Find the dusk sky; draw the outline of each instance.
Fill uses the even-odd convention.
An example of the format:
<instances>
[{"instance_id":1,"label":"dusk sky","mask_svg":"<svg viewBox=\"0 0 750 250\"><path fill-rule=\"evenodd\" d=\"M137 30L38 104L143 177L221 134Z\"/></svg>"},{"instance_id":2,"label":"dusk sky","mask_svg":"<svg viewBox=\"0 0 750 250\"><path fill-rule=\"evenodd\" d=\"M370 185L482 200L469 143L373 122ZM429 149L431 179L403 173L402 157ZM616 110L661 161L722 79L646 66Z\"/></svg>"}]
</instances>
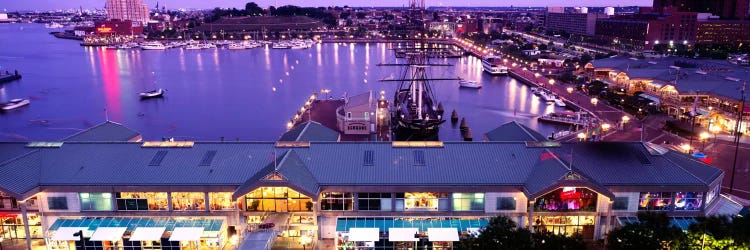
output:
<instances>
[{"instance_id":1,"label":"dusk sky","mask_svg":"<svg viewBox=\"0 0 750 250\"><path fill-rule=\"evenodd\" d=\"M653 0L612 0L608 1L596 0L579 0L575 1L563 0L509 0L505 1L493 0L443 0L437 1L427 0L427 6L546 6L650 6ZM21 10L48 10L77 8L81 5L85 8L100 8L104 6L105 0L1 0L0 5L0 10L8 11ZM367 0L256 0L255 2L264 7L271 5L326 6L343 6L343 5L368 7L373 6L404 6L407 0L381 0L377 1ZM243 7L248 0L159 0L160 5L167 3L167 8L199 8L203 9L217 7ZM157 0L144 0L151 8L156 4Z\"/></svg>"}]
</instances>

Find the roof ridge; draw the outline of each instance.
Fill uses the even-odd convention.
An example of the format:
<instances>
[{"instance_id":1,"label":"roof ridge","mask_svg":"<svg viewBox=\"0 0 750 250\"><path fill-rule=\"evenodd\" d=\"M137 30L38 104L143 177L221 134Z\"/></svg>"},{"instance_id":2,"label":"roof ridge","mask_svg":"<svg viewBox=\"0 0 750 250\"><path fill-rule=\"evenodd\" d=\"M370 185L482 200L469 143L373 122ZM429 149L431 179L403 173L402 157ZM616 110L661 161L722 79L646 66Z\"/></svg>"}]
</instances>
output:
<instances>
[{"instance_id":1,"label":"roof ridge","mask_svg":"<svg viewBox=\"0 0 750 250\"><path fill-rule=\"evenodd\" d=\"M295 139L295 141L299 141L305 133L306 131L309 127L311 125L310 121L306 122L305 121L305 126L303 128L301 132L300 130L300 132Z\"/></svg>"},{"instance_id":2,"label":"roof ridge","mask_svg":"<svg viewBox=\"0 0 750 250\"><path fill-rule=\"evenodd\" d=\"M41 151L41 149L35 149L17 156L15 156L5 161L1 162L0 163L0 168L1 168L10 163L16 160L20 159L37 152Z\"/></svg>"}]
</instances>

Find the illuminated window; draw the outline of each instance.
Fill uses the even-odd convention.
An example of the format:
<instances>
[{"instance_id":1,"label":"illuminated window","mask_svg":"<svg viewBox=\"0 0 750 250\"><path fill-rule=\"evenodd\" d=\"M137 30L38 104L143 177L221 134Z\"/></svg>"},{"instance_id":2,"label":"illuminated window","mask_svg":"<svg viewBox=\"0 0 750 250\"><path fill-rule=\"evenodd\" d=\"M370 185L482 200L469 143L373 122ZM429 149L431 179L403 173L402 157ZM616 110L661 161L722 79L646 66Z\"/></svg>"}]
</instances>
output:
<instances>
[{"instance_id":1,"label":"illuminated window","mask_svg":"<svg viewBox=\"0 0 750 250\"><path fill-rule=\"evenodd\" d=\"M404 211L446 211L450 209L448 205L449 201L449 197L447 193L419 192L411 192L409 193L403 193L402 206ZM399 200L397 200L397 210L399 207Z\"/></svg>"},{"instance_id":2,"label":"illuminated window","mask_svg":"<svg viewBox=\"0 0 750 250\"><path fill-rule=\"evenodd\" d=\"M235 206L233 205L232 194L231 192L210 192L209 195L210 210L234 210Z\"/></svg>"},{"instance_id":3,"label":"illuminated window","mask_svg":"<svg viewBox=\"0 0 750 250\"><path fill-rule=\"evenodd\" d=\"M670 210L670 207L672 199L672 193L666 192L640 192L639 206L638 210Z\"/></svg>"},{"instance_id":4,"label":"illuminated window","mask_svg":"<svg viewBox=\"0 0 750 250\"><path fill-rule=\"evenodd\" d=\"M484 210L484 193L452 193L453 209L455 211L479 211Z\"/></svg>"},{"instance_id":5,"label":"illuminated window","mask_svg":"<svg viewBox=\"0 0 750 250\"><path fill-rule=\"evenodd\" d=\"M81 210L96 211L111 211L113 208L111 199L112 197L111 193L79 193L80 200L81 206Z\"/></svg>"},{"instance_id":6,"label":"illuminated window","mask_svg":"<svg viewBox=\"0 0 750 250\"><path fill-rule=\"evenodd\" d=\"M308 197L292 189L285 187L262 187L252 191L246 195L246 211L261 211L282 212L305 211L312 211L313 205L312 200Z\"/></svg>"},{"instance_id":7,"label":"illuminated window","mask_svg":"<svg viewBox=\"0 0 750 250\"><path fill-rule=\"evenodd\" d=\"M703 192L677 192L674 195L675 204L674 202L675 210L690 211L694 211L701 210L703 201Z\"/></svg>"},{"instance_id":8,"label":"illuminated window","mask_svg":"<svg viewBox=\"0 0 750 250\"><path fill-rule=\"evenodd\" d=\"M334 210L343 211L341 210L349 211L353 210L353 198L352 193L329 192L321 193L321 210Z\"/></svg>"},{"instance_id":9,"label":"illuminated window","mask_svg":"<svg viewBox=\"0 0 750 250\"><path fill-rule=\"evenodd\" d=\"M204 193L200 192L174 192L171 194L172 202L172 210L205 210L205 198Z\"/></svg>"},{"instance_id":10,"label":"illuminated window","mask_svg":"<svg viewBox=\"0 0 750 250\"><path fill-rule=\"evenodd\" d=\"M585 188L565 187L564 188L560 188L537 199L534 207L535 211L596 211L597 198L598 194Z\"/></svg>"}]
</instances>

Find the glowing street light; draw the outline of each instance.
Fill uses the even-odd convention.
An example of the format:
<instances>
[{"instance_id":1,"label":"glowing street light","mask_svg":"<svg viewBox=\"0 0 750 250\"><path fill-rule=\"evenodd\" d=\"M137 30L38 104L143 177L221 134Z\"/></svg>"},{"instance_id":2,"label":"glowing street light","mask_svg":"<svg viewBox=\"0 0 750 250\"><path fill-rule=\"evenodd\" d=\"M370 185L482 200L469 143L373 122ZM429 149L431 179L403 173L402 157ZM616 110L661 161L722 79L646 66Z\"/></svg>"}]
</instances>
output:
<instances>
[{"instance_id":1,"label":"glowing street light","mask_svg":"<svg viewBox=\"0 0 750 250\"><path fill-rule=\"evenodd\" d=\"M700 133L699 135L699 139L702 143L702 150L705 150L705 142L706 142L709 137L710 139L710 135L709 133L704 131L705 132Z\"/></svg>"},{"instance_id":2,"label":"glowing street light","mask_svg":"<svg viewBox=\"0 0 750 250\"><path fill-rule=\"evenodd\" d=\"M688 144L682 144L679 146L683 151L684 149L685 153L690 153L691 149L691 146Z\"/></svg>"},{"instance_id":3,"label":"glowing street light","mask_svg":"<svg viewBox=\"0 0 750 250\"><path fill-rule=\"evenodd\" d=\"M582 132L577 134L577 139L578 137L579 141L582 141L586 139L586 134L585 134Z\"/></svg>"},{"instance_id":4,"label":"glowing street light","mask_svg":"<svg viewBox=\"0 0 750 250\"><path fill-rule=\"evenodd\" d=\"M592 97L590 102L592 102L590 103L596 106L598 103L598 99L594 97L593 99Z\"/></svg>"},{"instance_id":5,"label":"glowing street light","mask_svg":"<svg viewBox=\"0 0 750 250\"><path fill-rule=\"evenodd\" d=\"M623 123L627 123L630 119L631 118L627 116L623 116L622 119Z\"/></svg>"},{"instance_id":6,"label":"glowing street light","mask_svg":"<svg viewBox=\"0 0 750 250\"><path fill-rule=\"evenodd\" d=\"M606 131L610 129L611 127L611 125L607 123L603 123L601 126L604 132L605 131Z\"/></svg>"},{"instance_id":7,"label":"glowing street light","mask_svg":"<svg viewBox=\"0 0 750 250\"><path fill-rule=\"evenodd\" d=\"M571 87L569 87L566 89L569 94L573 92L574 89Z\"/></svg>"},{"instance_id":8,"label":"glowing street light","mask_svg":"<svg viewBox=\"0 0 750 250\"><path fill-rule=\"evenodd\" d=\"M555 81L554 79L549 79L549 81L548 81L550 85L554 85Z\"/></svg>"}]
</instances>

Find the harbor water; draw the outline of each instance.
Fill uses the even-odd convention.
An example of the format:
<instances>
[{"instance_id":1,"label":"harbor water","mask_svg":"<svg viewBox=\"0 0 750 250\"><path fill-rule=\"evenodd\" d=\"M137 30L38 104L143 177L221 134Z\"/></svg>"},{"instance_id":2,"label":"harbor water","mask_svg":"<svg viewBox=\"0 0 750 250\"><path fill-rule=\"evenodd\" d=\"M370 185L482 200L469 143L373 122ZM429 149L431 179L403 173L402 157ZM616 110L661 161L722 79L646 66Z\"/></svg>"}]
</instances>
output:
<instances>
[{"instance_id":1,"label":"harbor water","mask_svg":"<svg viewBox=\"0 0 750 250\"><path fill-rule=\"evenodd\" d=\"M211 141L224 140L259 141L277 140L286 129L286 124L312 93L326 88L332 91L323 98L340 98L372 90L375 98L382 89L390 100L397 83L378 81L385 78L400 78L399 68L381 66L377 64L404 62L394 56L393 50L399 44L318 44L309 49L295 50L281 50L264 47L247 50L210 49L204 50L169 49L164 51L118 50L78 46L79 41L57 39L48 34L52 30L36 24L0 24L0 72L18 70L24 76L21 80L0 85L0 103L17 98L30 98L31 105L0 114L0 141L58 140L107 120L120 123L143 134L145 141L172 137L177 139ZM504 123L515 120L547 135L566 128L537 122L536 117L562 109L544 102L533 95L528 87L509 77L483 74L480 59L472 57L436 59L431 62L454 64L449 67L433 67L428 70L436 78L458 77L482 82L482 89L459 89L457 80L432 82L437 100L443 103L447 116L454 108L468 123L476 140L481 140L483 134ZM440 140L461 141L460 130L448 121L440 129ZM139 100L138 93L158 88L167 89L163 99Z\"/></svg>"}]
</instances>

